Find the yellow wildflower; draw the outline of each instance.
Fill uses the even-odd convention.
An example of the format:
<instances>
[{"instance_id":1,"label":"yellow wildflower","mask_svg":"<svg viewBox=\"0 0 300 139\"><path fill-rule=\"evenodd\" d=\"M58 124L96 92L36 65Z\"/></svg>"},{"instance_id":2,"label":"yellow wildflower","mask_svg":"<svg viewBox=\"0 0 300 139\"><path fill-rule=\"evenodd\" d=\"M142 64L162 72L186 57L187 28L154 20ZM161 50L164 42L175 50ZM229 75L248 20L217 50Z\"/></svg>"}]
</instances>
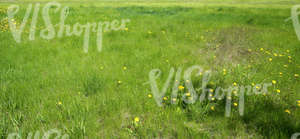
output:
<instances>
[{"instance_id":1,"label":"yellow wildflower","mask_svg":"<svg viewBox=\"0 0 300 139\"><path fill-rule=\"evenodd\" d=\"M286 50L287 53L291 52L289 51L291 50Z\"/></svg>"},{"instance_id":2,"label":"yellow wildflower","mask_svg":"<svg viewBox=\"0 0 300 139\"><path fill-rule=\"evenodd\" d=\"M255 83L251 83L252 86L255 86Z\"/></svg>"},{"instance_id":3,"label":"yellow wildflower","mask_svg":"<svg viewBox=\"0 0 300 139\"><path fill-rule=\"evenodd\" d=\"M123 81L118 80L118 84L121 84L122 82Z\"/></svg>"},{"instance_id":4,"label":"yellow wildflower","mask_svg":"<svg viewBox=\"0 0 300 139\"><path fill-rule=\"evenodd\" d=\"M212 105L210 109L213 111L215 110L215 107L213 106Z\"/></svg>"},{"instance_id":5,"label":"yellow wildflower","mask_svg":"<svg viewBox=\"0 0 300 139\"><path fill-rule=\"evenodd\" d=\"M183 90L184 88L184 86L180 85L178 88L179 90Z\"/></svg>"},{"instance_id":6,"label":"yellow wildflower","mask_svg":"<svg viewBox=\"0 0 300 139\"><path fill-rule=\"evenodd\" d=\"M270 63L272 60L272 58L269 58Z\"/></svg>"},{"instance_id":7,"label":"yellow wildflower","mask_svg":"<svg viewBox=\"0 0 300 139\"><path fill-rule=\"evenodd\" d=\"M299 74L294 74L295 77L299 77Z\"/></svg>"},{"instance_id":8,"label":"yellow wildflower","mask_svg":"<svg viewBox=\"0 0 300 139\"><path fill-rule=\"evenodd\" d=\"M128 28L124 28L125 31L128 31Z\"/></svg>"},{"instance_id":9,"label":"yellow wildflower","mask_svg":"<svg viewBox=\"0 0 300 139\"><path fill-rule=\"evenodd\" d=\"M163 97L163 100L167 100L168 98L167 97Z\"/></svg>"},{"instance_id":10,"label":"yellow wildflower","mask_svg":"<svg viewBox=\"0 0 300 139\"><path fill-rule=\"evenodd\" d=\"M290 59L293 57L289 56L287 57Z\"/></svg>"},{"instance_id":11,"label":"yellow wildflower","mask_svg":"<svg viewBox=\"0 0 300 139\"><path fill-rule=\"evenodd\" d=\"M233 102L234 106L238 106L238 103L234 103Z\"/></svg>"},{"instance_id":12,"label":"yellow wildflower","mask_svg":"<svg viewBox=\"0 0 300 139\"><path fill-rule=\"evenodd\" d=\"M152 95L150 94L147 95L149 96L147 97L152 98Z\"/></svg>"},{"instance_id":13,"label":"yellow wildflower","mask_svg":"<svg viewBox=\"0 0 300 139\"><path fill-rule=\"evenodd\" d=\"M276 53L272 54L276 57L279 55Z\"/></svg>"},{"instance_id":14,"label":"yellow wildflower","mask_svg":"<svg viewBox=\"0 0 300 139\"><path fill-rule=\"evenodd\" d=\"M191 93L189 92L185 94L185 95L189 97L190 95L191 97Z\"/></svg>"},{"instance_id":15,"label":"yellow wildflower","mask_svg":"<svg viewBox=\"0 0 300 139\"><path fill-rule=\"evenodd\" d=\"M139 117L135 117L134 119L134 123L135 121L136 123L140 121Z\"/></svg>"},{"instance_id":16,"label":"yellow wildflower","mask_svg":"<svg viewBox=\"0 0 300 139\"><path fill-rule=\"evenodd\" d=\"M175 102L175 101L178 99L174 98L171 100Z\"/></svg>"},{"instance_id":17,"label":"yellow wildflower","mask_svg":"<svg viewBox=\"0 0 300 139\"><path fill-rule=\"evenodd\" d=\"M289 114L291 114L291 112L287 109L284 111Z\"/></svg>"},{"instance_id":18,"label":"yellow wildflower","mask_svg":"<svg viewBox=\"0 0 300 139\"><path fill-rule=\"evenodd\" d=\"M216 99L214 97L210 99L214 101Z\"/></svg>"},{"instance_id":19,"label":"yellow wildflower","mask_svg":"<svg viewBox=\"0 0 300 139\"><path fill-rule=\"evenodd\" d=\"M252 49L248 49L249 52L252 52Z\"/></svg>"},{"instance_id":20,"label":"yellow wildflower","mask_svg":"<svg viewBox=\"0 0 300 139\"><path fill-rule=\"evenodd\" d=\"M238 84L235 82L232 84L235 86Z\"/></svg>"},{"instance_id":21,"label":"yellow wildflower","mask_svg":"<svg viewBox=\"0 0 300 139\"><path fill-rule=\"evenodd\" d=\"M274 80L271 81L273 82L271 83L276 84L276 81Z\"/></svg>"},{"instance_id":22,"label":"yellow wildflower","mask_svg":"<svg viewBox=\"0 0 300 139\"><path fill-rule=\"evenodd\" d=\"M213 92L214 90L213 89L209 89L209 92Z\"/></svg>"},{"instance_id":23,"label":"yellow wildflower","mask_svg":"<svg viewBox=\"0 0 300 139\"><path fill-rule=\"evenodd\" d=\"M126 70L128 68L125 66L124 65L123 70Z\"/></svg>"},{"instance_id":24,"label":"yellow wildflower","mask_svg":"<svg viewBox=\"0 0 300 139\"><path fill-rule=\"evenodd\" d=\"M287 68L288 66L289 65L285 65L283 66Z\"/></svg>"},{"instance_id":25,"label":"yellow wildflower","mask_svg":"<svg viewBox=\"0 0 300 139\"><path fill-rule=\"evenodd\" d=\"M281 75L284 73L280 72L278 73Z\"/></svg>"},{"instance_id":26,"label":"yellow wildflower","mask_svg":"<svg viewBox=\"0 0 300 139\"><path fill-rule=\"evenodd\" d=\"M61 105L62 105L62 102L60 101L56 104Z\"/></svg>"},{"instance_id":27,"label":"yellow wildflower","mask_svg":"<svg viewBox=\"0 0 300 139\"><path fill-rule=\"evenodd\" d=\"M260 48L261 51L265 50L263 49L265 48Z\"/></svg>"},{"instance_id":28,"label":"yellow wildflower","mask_svg":"<svg viewBox=\"0 0 300 139\"><path fill-rule=\"evenodd\" d=\"M275 90L277 91L275 92L280 93L280 90L278 89Z\"/></svg>"}]
</instances>

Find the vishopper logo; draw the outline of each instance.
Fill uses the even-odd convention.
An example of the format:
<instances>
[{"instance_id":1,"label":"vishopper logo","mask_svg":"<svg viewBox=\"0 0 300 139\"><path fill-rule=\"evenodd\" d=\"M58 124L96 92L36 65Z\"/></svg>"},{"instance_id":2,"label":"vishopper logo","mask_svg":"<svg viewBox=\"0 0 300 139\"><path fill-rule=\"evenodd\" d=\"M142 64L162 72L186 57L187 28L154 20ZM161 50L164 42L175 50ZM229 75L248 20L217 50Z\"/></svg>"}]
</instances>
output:
<instances>
[{"instance_id":1,"label":"vishopper logo","mask_svg":"<svg viewBox=\"0 0 300 139\"><path fill-rule=\"evenodd\" d=\"M102 50L103 30L104 32L112 30L114 31L123 30L127 30L126 25L131 20L127 19L123 19L120 21L116 20L110 21L112 22L106 21L95 23L96 22L90 23L89 22L84 25L77 23L73 25L73 29L70 25L65 24L65 21L69 13L69 7L66 6L62 8L61 4L56 2L49 2L43 7L42 12L42 18L46 27L40 31L40 37L48 40L56 38L54 37L62 38L64 35L69 36L81 36L82 32L84 39L83 44L84 52L88 53L89 41L91 32L95 32L97 36L96 42L97 44L97 48L99 52ZM12 5L8 8L7 13L8 15L9 27L16 42L19 43L21 42L21 36L29 18L33 8L33 4L29 4L26 10L25 15L19 27L17 27L16 22L14 18L20 9L19 5ZM40 8L40 4L38 2L34 7L29 33L29 40L35 40L36 28L37 23L39 15ZM49 13L52 12L53 9L56 14L60 9L60 22L53 26ZM58 28L58 32L54 31L56 26Z\"/></svg>"},{"instance_id":2,"label":"vishopper logo","mask_svg":"<svg viewBox=\"0 0 300 139\"><path fill-rule=\"evenodd\" d=\"M208 87L209 82L212 75L211 71L205 71L199 65L195 65L188 68L184 71L183 76L184 82L181 82L181 75L183 70L180 66L175 72L175 68L171 68L168 76L166 80L161 89L158 88L157 80L160 78L162 73L160 69L154 69L149 72L149 82L144 84L150 84L152 94L158 106L163 106L163 101L166 101L167 96L166 95L170 85L174 83L170 93L170 103L174 105L177 104L178 99L184 100L182 101L187 104L191 104L195 103L198 99L201 104L206 98L211 101L212 100L217 99L219 100L226 99L225 110L225 116L229 118L231 114L232 98L237 96L240 104L234 103L235 106L238 106L239 115L243 116L244 114L245 95L249 96L255 94L261 94L265 95L269 93L268 88L272 86L272 83L267 83L251 85L237 85L235 82L234 85L227 88L218 87L212 88ZM192 81L192 72L196 72L195 76L202 76L202 83L199 88L194 88ZM181 95L182 99L178 93L180 88L186 88L188 93L185 93L185 95ZM183 86L179 84L185 84ZM175 79L174 82L171 81ZM180 92L182 93L186 91Z\"/></svg>"},{"instance_id":3,"label":"vishopper logo","mask_svg":"<svg viewBox=\"0 0 300 139\"><path fill-rule=\"evenodd\" d=\"M299 8L300 10L300 5L296 5L292 7L291 12L291 17L290 17L285 20L286 22L290 20L292 20L293 24L298 40L300 41L300 27L299 18L300 12Z\"/></svg>"}]
</instances>

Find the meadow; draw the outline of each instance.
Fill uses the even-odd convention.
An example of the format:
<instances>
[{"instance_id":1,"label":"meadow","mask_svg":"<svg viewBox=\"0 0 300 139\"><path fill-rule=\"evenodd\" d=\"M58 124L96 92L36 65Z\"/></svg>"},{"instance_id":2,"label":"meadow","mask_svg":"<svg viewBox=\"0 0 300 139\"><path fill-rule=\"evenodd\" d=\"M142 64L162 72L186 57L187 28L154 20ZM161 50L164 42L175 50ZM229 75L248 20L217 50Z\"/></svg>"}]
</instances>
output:
<instances>
[{"instance_id":1,"label":"meadow","mask_svg":"<svg viewBox=\"0 0 300 139\"><path fill-rule=\"evenodd\" d=\"M88 53L83 50L84 36L69 36L55 37L51 39L44 39L37 33L46 28L41 13L46 1L25 0L0 2L0 135L1 139L6 139L10 133L16 133L25 138L31 133L38 131L42 133L55 128L75 139L86 138L90 139L101 138L289 138L295 133L300 133L300 42L297 38L292 21L286 21L291 15L291 7L300 3L293 1L266 0L262 1L249 0L183 1L132 1L128 0L116 1L58 1L63 6L69 6L69 14L64 23L72 25L76 23L84 24L93 22L129 19L126 27L119 30L103 30L102 51L97 50L97 36L95 32L90 33ZM149 72L154 69L161 69L161 74L157 81L158 88L162 89L172 68L186 70L195 64L212 73L211 79L206 86L211 94L203 102L197 101L192 104L186 104L180 96L190 96L186 81L183 77L178 80L172 78L170 87L166 91L166 95L161 98L163 103L160 108L155 101L153 91L149 82ZM258 84L271 83L267 91L260 94L245 95L244 114L240 115L238 110L239 104L239 92L234 92L232 98L231 116L225 117L226 100L214 98L217 87L226 88L230 86L248 85L260 91L262 87ZM40 2L41 6L37 20L35 40L29 40L32 15L28 18L28 22L24 27L20 43L16 42L9 27L9 21L7 14L7 8L13 4L19 5L20 9L12 21L17 27L21 26L28 4ZM53 25L60 22L60 12L56 12L50 7L50 17ZM191 80L195 88L200 87L203 75L198 75L194 72ZM178 99L171 98L172 87L174 82L178 82ZM59 29L55 25L55 34ZM171 105L172 101L179 102ZM196 91L199 95L203 91Z\"/></svg>"}]
</instances>

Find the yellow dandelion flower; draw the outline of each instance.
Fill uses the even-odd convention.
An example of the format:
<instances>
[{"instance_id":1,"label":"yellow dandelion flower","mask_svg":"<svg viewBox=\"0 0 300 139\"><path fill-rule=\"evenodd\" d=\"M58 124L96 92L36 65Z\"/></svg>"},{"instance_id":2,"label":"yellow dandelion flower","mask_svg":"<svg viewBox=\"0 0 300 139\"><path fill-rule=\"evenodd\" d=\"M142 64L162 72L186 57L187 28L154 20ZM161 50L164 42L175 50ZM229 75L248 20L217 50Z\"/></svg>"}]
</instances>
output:
<instances>
[{"instance_id":1,"label":"yellow dandelion flower","mask_svg":"<svg viewBox=\"0 0 300 139\"><path fill-rule=\"evenodd\" d=\"M151 98L152 98L152 94L148 94L148 97Z\"/></svg>"},{"instance_id":2,"label":"yellow dandelion flower","mask_svg":"<svg viewBox=\"0 0 300 139\"><path fill-rule=\"evenodd\" d=\"M255 83L251 83L252 86L255 86Z\"/></svg>"},{"instance_id":3,"label":"yellow dandelion flower","mask_svg":"<svg viewBox=\"0 0 300 139\"><path fill-rule=\"evenodd\" d=\"M282 57L284 55L280 54L279 53L279 57Z\"/></svg>"},{"instance_id":4,"label":"yellow dandelion flower","mask_svg":"<svg viewBox=\"0 0 300 139\"><path fill-rule=\"evenodd\" d=\"M272 54L276 57L279 55L276 53Z\"/></svg>"},{"instance_id":5,"label":"yellow dandelion flower","mask_svg":"<svg viewBox=\"0 0 300 139\"><path fill-rule=\"evenodd\" d=\"M237 83L235 82L232 84L235 86L237 86Z\"/></svg>"},{"instance_id":6,"label":"yellow dandelion flower","mask_svg":"<svg viewBox=\"0 0 300 139\"><path fill-rule=\"evenodd\" d=\"M280 72L278 73L281 75L284 73Z\"/></svg>"},{"instance_id":7,"label":"yellow dandelion flower","mask_svg":"<svg viewBox=\"0 0 300 139\"><path fill-rule=\"evenodd\" d=\"M290 59L293 57L289 56L287 57Z\"/></svg>"},{"instance_id":8,"label":"yellow dandelion flower","mask_svg":"<svg viewBox=\"0 0 300 139\"><path fill-rule=\"evenodd\" d=\"M234 106L238 106L238 103L234 103L233 102Z\"/></svg>"},{"instance_id":9,"label":"yellow dandelion flower","mask_svg":"<svg viewBox=\"0 0 300 139\"><path fill-rule=\"evenodd\" d=\"M60 101L56 104L61 105L62 105L62 102Z\"/></svg>"},{"instance_id":10,"label":"yellow dandelion flower","mask_svg":"<svg viewBox=\"0 0 300 139\"><path fill-rule=\"evenodd\" d=\"M223 69L223 72L226 72L226 69Z\"/></svg>"},{"instance_id":11,"label":"yellow dandelion flower","mask_svg":"<svg viewBox=\"0 0 300 139\"><path fill-rule=\"evenodd\" d=\"M216 109L214 108L216 107L212 106L209 108L213 111Z\"/></svg>"},{"instance_id":12,"label":"yellow dandelion flower","mask_svg":"<svg viewBox=\"0 0 300 139\"><path fill-rule=\"evenodd\" d=\"M163 100L167 100L168 98L167 97L163 97Z\"/></svg>"},{"instance_id":13,"label":"yellow dandelion flower","mask_svg":"<svg viewBox=\"0 0 300 139\"><path fill-rule=\"evenodd\" d=\"M260 89L260 87L259 86L255 86L256 89Z\"/></svg>"},{"instance_id":14,"label":"yellow dandelion flower","mask_svg":"<svg viewBox=\"0 0 300 139\"><path fill-rule=\"evenodd\" d=\"M285 112L289 114L291 114L290 110L286 109Z\"/></svg>"},{"instance_id":15,"label":"yellow dandelion flower","mask_svg":"<svg viewBox=\"0 0 300 139\"><path fill-rule=\"evenodd\" d=\"M233 94L237 94L237 91L235 90L234 89Z\"/></svg>"},{"instance_id":16,"label":"yellow dandelion flower","mask_svg":"<svg viewBox=\"0 0 300 139\"><path fill-rule=\"evenodd\" d=\"M189 92L185 94L186 96L190 97L191 95L191 93Z\"/></svg>"},{"instance_id":17,"label":"yellow dandelion flower","mask_svg":"<svg viewBox=\"0 0 300 139\"><path fill-rule=\"evenodd\" d=\"M291 52L289 51L291 50L286 50L287 53Z\"/></svg>"},{"instance_id":18,"label":"yellow dandelion flower","mask_svg":"<svg viewBox=\"0 0 300 139\"><path fill-rule=\"evenodd\" d=\"M178 99L174 98L171 100L175 102L175 101Z\"/></svg>"},{"instance_id":19,"label":"yellow dandelion flower","mask_svg":"<svg viewBox=\"0 0 300 139\"><path fill-rule=\"evenodd\" d=\"M189 82L189 80L186 80L186 82Z\"/></svg>"},{"instance_id":20,"label":"yellow dandelion flower","mask_svg":"<svg viewBox=\"0 0 300 139\"><path fill-rule=\"evenodd\" d=\"M300 100L298 100L297 103L300 103Z\"/></svg>"},{"instance_id":21,"label":"yellow dandelion flower","mask_svg":"<svg viewBox=\"0 0 300 139\"><path fill-rule=\"evenodd\" d=\"M272 60L272 58L269 58L270 63Z\"/></svg>"},{"instance_id":22,"label":"yellow dandelion flower","mask_svg":"<svg viewBox=\"0 0 300 139\"><path fill-rule=\"evenodd\" d=\"M179 90L183 90L184 88L184 86L180 85L178 88Z\"/></svg>"},{"instance_id":23,"label":"yellow dandelion flower","mask_svg":"<svg viewBox=\"0 0 300 139\"><path fill-rule=\"evenodd\" d=\"M276 92L278 93L282 92L278 89L276 89Z\"/></svg>"},{"instance_id":24,"label":"yellow dandelion flower","mask_svg":"<svg viewBox=\"0 0 300 139\"><path fill-rule=\"evenodd\" d=\"M272 80L272 83L275 84L277 83L276 80Z\"/></svg>"},{"instance_id":25,"label":"yellow dandelion flower","mask_svg":"<svg viewBox=\"0 0 300 139\"><path fill-rule=\"evenodd\" d=\"M124 65L123 70L126 70L128 68L125 66Z\"/></svg>"},{"instance_id":26,"label":"yellow dandelion flower","mask_svg":"<svg viewBox=\"0 0 300 139\"><path fill-rule=\"evenodd\" d=\"M122 82L123 81L118 80L118 84L121 84Z\"/></svg>"},{"instance_id":27,"label":"yellow dandelion flower","mask_svg":"<svg viewBox=\"0 0 300 139\"><path fill-rule=\"evenodd\" d=\"M139 117L135 117L134 120L134 122L139 122L140 121Z\"/></svg>"},{"instance_id":28,"label":"yellow dandelion flower","mask_svg":"<svg viewBox=\"0 0 300 139\"><path fill-rule=\"evenodd\" d=\"M283 66L287 68L288 66L289 65L285 65Z\"/></svg>"},{"instance_id":29,"label":"yellow dandelion flower","mask_svg":"<svg viewBox=\"0 0 300 139\"><path fill-rule=\"evenodd\" d=\"M260 48L260 51L263 51L264 49L265 48Z\"/></svg>"},{"instance_id":30,"label":"yellow dandelion flower","mask_svg":"<svg viewBox=\"0 0 300 139\"><path fill-rule=\"evenodd\" d=\"M299 77L299 74L294 74L295 77Z\"/></svg>"},{"instance_id":31,"label":"yellow dandelion flower","mask_svg":"<svg viewBox=\"0 0 300 139\"><path fill-rule=\"evenodd\" d=\"M213 101L216 99L214 97L210 99Z\"/></svg>"},{"instance_id":32,"label":"yellow dandelion flower","mask_svg":"<svg viewBox=\"0 0 300 139\"><path fill-rule=\"evenodd\" d=\"M213 92L214 90L213 89L209 89L209 92Z\"/></svg>"},{"instance_id":33,"label":"yellow dandelion flower","mask_svg":"<svg viewBox=\"0 0 300 139\"><path fill-rule=\"evenodd\" d=\"M296 105L300 107L300 103L299 103Z\"/></svg>"},{"instance_id":34,"label":"yellow dandelion flower","mask_svg":"<svg viewBox=\"0 0 300 139\"><path fill-rule=\"evenodd\" d=\"M208 95L211 97L214 95L210 94Z\"/></svg>"},{"instance_id":35,"label":"yellow dandelion flower","mask_svg":"<svg viewBox=\"0 0 300 139\"><path fill-rule=\"evenodd\" d=\"M124 28L125 31L128 31L128 28Z\"/></svg>"}]
</instances>

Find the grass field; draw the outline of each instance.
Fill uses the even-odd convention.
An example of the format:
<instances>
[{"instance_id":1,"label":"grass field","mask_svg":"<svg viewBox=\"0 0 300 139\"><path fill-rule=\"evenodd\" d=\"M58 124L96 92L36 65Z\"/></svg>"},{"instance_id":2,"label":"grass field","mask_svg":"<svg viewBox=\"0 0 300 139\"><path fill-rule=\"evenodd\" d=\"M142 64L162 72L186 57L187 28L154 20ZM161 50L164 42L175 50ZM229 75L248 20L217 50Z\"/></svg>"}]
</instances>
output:
<instances>
[{"instance_id":1,"label":"grass field","mask_svg":"<svg viewBox=\"0 0 300 139\"><path fill-rule=\"evenodd\" d=\"M37 2L30 0L22 3L6 2L0 2L0 111L0 136L4 139L11 133L18 133L22 138L26 138L28 134L38 131L42 134L50 129L57 129L73 138L236 138L289 138L295 133L300 132L300 40L298 40L291 20L284 21L291 16L291 7L300 3L295 1L255 1L249 0L227 1L164 1L150 1L146 2L132 1L105 2L101 1L61 1L62 6L70 7L66 23L72 25L76 23L84 24L94 22L130 19L125 29L114 31L103 31L103 46L101 52L97 51L96 46L97 41L95 32L90 33L88 54L83 51L84 36L71 36L55 37L49 40L41 38L39 34L46 26L41 15L42 8L47 2L40 0L41 6L37 20L35 40L28 40L32 16L30 16L19 43L15 41L9 28L6 8L12 4L17 4L21 7L15 18L16 25L20 28L28 4ZM207 86L213 95L217 87L228 87L234 85L249 85L261 91L257 84L272 83L267 92L245 96L245 108L243 116L239 115L238 107L239 95L232 96L232 108L230 117L225 116L226 99L207 100L190 104L186 104L178 97L179 104L171 104L170 92L173 85L174 77L163 101L163 106L159 108L153 96L149 82L149 72L153 69L161 69L162 75L157 82L160 90L168 77L171 68L185 70L194 65L198 65L212 73L212 78ZM60 14L50 11L52 24L57 24L60 19ZM183 87L179 92L180 96L188 93L185 81L182 77L179 84ZM202 76L193 76L192 80L195 88L200 86Z\"/></svg>"}]
</instances>

